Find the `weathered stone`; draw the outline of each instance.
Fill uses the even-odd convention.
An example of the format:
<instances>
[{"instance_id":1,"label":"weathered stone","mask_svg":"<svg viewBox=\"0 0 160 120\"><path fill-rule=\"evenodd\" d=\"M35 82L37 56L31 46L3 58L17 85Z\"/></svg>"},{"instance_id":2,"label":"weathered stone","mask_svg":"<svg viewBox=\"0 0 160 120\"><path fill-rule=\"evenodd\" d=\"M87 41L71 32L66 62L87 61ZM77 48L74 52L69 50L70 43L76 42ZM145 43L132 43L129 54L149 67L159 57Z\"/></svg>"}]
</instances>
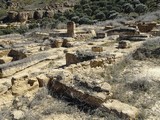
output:
<instances>
[{"instance_id":1,"label":"weathered stone","mask_svg":"<svg viewBox=\"0 0 160 120\"><path fill-rule=\"evenodd\" d=\"M18 15L18 21L21 22L26 22L28 19L28 14L30 13L26 12L19 12Z\"/></svg>"},{"instance_id":2,"label":"weathered stone","mask_svg":"<svg viewBox=\"0 0 160 120\"><path fill-rule=\"evenodd\" d=\"M0 78L9 76L14 74L15 73L20 71L28 67L40 62L44 60L50 59L54 59L57 58L58 55L53 54L52 52L55 52L55 50L50 50L48 51L40 52L40 53L33 55L30 56L21 60L16 61L9 63L5 63L7 64L0 65Z\"/></svg>"},{"instance_id":3,"label":"weathered stone","mask_svg":"<svg viewBox=\"0 0 160 120\"><path fill-rule=\"evenodd\" d=\"M146 33L152 31L153 28L157 26L155 25L158 23L154 22L150 22L152 23L138 23L138 25L137 25L140 32L142 32Z\"/></svg>"},{"instance_id":4,"label":"weathered stone","mask_svg":"<svg viewBox=\"0 0 160 120\"><path fill-rule=\"evenodd\" d=\"M74 42L75 40L74 38L65 38L63 39L63 45L64 47L71 47L72 45L70 43ZM70 45L69 45L70 44Z\"/></svg>"},{"instance_id":5,"label":"weathered stone","mask_svg":"<svg viewBox=\"0 0 160 120\"><path fill-rule=\"evenodd\" d=\"M13 118L15 120L19 120L25 117L25 113L23 111L19 110L15 110L12 112Z\"/></svg>"},{"instance_id":6,"label":"weathered stone","mask_svg":"<svg viewBox=\"0 0 160 120\"><path fill-rule=\"evenodd\" d=\"M141 35L120 35L118 39L120 40L124 40L135 41L145 41L148 37L149 39L149 35L143 34L139 34Z\"/></svg>"},{"instance_id":7,"label":"weathered stone","mask_svg":"<svg viewBox=\"0 0 160 120\"><path fill-rule=\"evenodd\" d=\"M158 29L153 29L150 33L151 35L156 36L160 36L160 30Z\"/></svg>"},{"instance_id":8,"label":"weathered stone","mask_svg":"<svg viewBox=\"0 0 160 120\"><path fill-rule=\"evenodd\" d=\"M114 26L105 26L104 30L109 30L114 28Z\"/></svg>"},{"instance_id":9,"label":"weathered stone","mask_svg":"<svg viewBox=\"0 0 160 120\"><path fill-rule=\"evenodd\" d=\"M9 56L13 58L13 61L19 60L23 59L27 57L27 54L26 54L24 49L14 49L10 50L10 52L8 53L8 57Z\"/></svg>"},{"instance_id":10,"label":"weathered stone","mask_svg":"<svg viewBox=\"0 0 160 120\"><path fill-rule=\"evenodd\" d=\"M102 104L102 108L108 112L112 112L116 114L120 117L124 119L135 119L137 118L139 114L139 110L135 107L129 105L121 102L117 100L111 99L109 100L108 100L104 103Z\"/></svg>"},{"instance_id":11,"label":"weathered stone","mask_svg":"<svg viewBox=\"0 0 160 120\"><path fill-rule=\"evenodd\" d=\"M51 91L56 92L59 94L68 95L73 98L76 99L77 99L81 102L84 102L90 105L95 106L99 106L113 95L107 90L101 89L102 88L92 80L91 81L88 79L76 78L76 77L71 81L66 81L62 79L57 80L53 80L50 87L49 88Z\"/></svg>"},{"instance_id":12,"label":"weathered stone","mask_svg":"<svg viewBox=\"0 0 160 120\"><path fill-rule=\"evenodd\" d=\"M137 29L129 27L117 27L119 28L115 28L107 31L107 34L108 36L113 35L135 35L140 33L137 31Z\"/></svg>"},{"instance_id":13,"label":"weathered stone","mask_svg":"<svg viewBox=\"0 0 160 120\"><path fill-rule=\"evenodd\" d=\"M8 17L11 22L13 22L17 20L17 18L18 12L14 11L9 11L8 13Z\"/></svg>"},{"instance_id":14,"label":"weathered stone","mask_svg":"<svg viewBox=\"0 0 160 120\"><path fill-rule=\"evenodd\" d=\"M104 67L104 61L101 59L95 59L90 61L90 65L92 68L99 67Z\"/></svg>"},{"instance_id":15,"label":"weathered stone","mask_svg":"<svg viewBox=\"0 0 160 120\"><path fill-rule=\"evenodd\" d=\"M91 37L96 37L96 33L95 30L90 30L89 33L93 36Z\"/></svg>"},{"instance_id":16,"label":"weathered stone","mask_svg":"<svg viewBox=\"0 0 160 120\"><path fill-rule=\"evenodd\" d=\"M35 37L39 37L43 39L47 37L49 37L49 33L41 32L36 32L34 33Z\"/></svg>"},{"instance_id":17,"label":"weathered stone","mask_svg":"<svg viewBox=\"0 0 160 120\"><path fill-rule=\"evenodd\" d=\"M92 51L95 52L100 52L98 53L103 52L103 47L99 46L94 46L93 48L92 46Z\"/></svg>"},{"instance_id":18,"label":"weathered stone","mask_svg":"<svg viewBox=\"0 0 160 120\"><path fill-rule=\"evenodd\" d=\"M12 86L11 91L12 89L12 94L15 95L19 96L20 95L24 95L26 92L34 90L39 88L39 85L37 80L34 80L26 78L12 78L11 83L12 81Z\"/></svg>"},{"instance_id":19,"label":"weathered stone","mask_svg":"<svg viewBox=\"0 0 160 120\"><path fill-rule=\"evenodd\" d=\"M43 12L45 11L39 10L38 10L34 12L34 19L41 19L43 16Z\"/></svg>"},{"instance_id":20,"label":"weathered stone","mask_svg":"<svg viewBox=\"0 0 160 120\"><path fill-rule=\"evenodd\" d=\"M75 37L75 23L73 22L68 22L67 25L67 31L68 37Z\"/></svg>"},{"instance_id":21,"label":"weathered stone","mask_svg":"<svg viewBox=\"0 0 160 120\"><path fill-rule=\"evenodd\" d=\"M118 48L130 48L131 46L131 42L129 41L123 40L119 42Z\"/></svg>"},{"instance_id":22,"label":"weathered stone","mask_svg":"<svg viewBox=\"0 0 160 120\"><path fill-rule=\"evenodd\" d=\"M47 86L50 79L50 78L45 75L45 74L41 74L36 77L37 78L39 83L39 87Z\"/></svg>"},{"instance_id":23,"label":"weathered stone","mask_svg":"<svg viewBox=\"0 0 160 120\"><path fill-rule=\"evenodd\" d=\"M44 12L44 17L52 18L54 15L54 11L48 10Z\"/></svg>"},{"instance_id":24,"label":"weathered stone","mask_svg":"<svg viewBox=\"0 0 160 120\"><path fill-rule=\"evenodd\" d=\"M4 56L0 58L0 64L8 63L12 61L13 58L12 57Z\"/></svg>"},{"instance_id":25,"label":"weathered stone","mask_svg":"<svg viewBox=\"0 0 160 120\"><path fill-rule=\"evenodd\" d=\"M63 43L63 40L61 39L56 39L54 42L54 46L57 48L62 47Z\"/></svg>"},{"instance_id":26,"label":"weathered stone","mask_svg":"<svg viewBox=\"0 0 160 120\"><path fill-rule=\"evenodd\" d=\"M95 55L94 55L90 53L85 52L87 53L85 53L81 52L83 53L78 52L76 53L66 53L66 65L75 64L79 63L80 62L87 61L95 58Z\"/></svg>"},{"instance_id":27,"label":"weathered stone","mask_svg":"<svg viewBox=\"0 0 160 120\"><path fill-rule=\"evenodd\" d=\"M34 11L28 11L28 19L34 19Z\"/></svg>"},{"instance_id":28,"label":"weathered stone","mask_svg":"<svg viewBox=\"0 0 160 120\"><path fill-rule=\"evenodd\" d=\"M106 34L103 32L97 32L96 34L96 38L101 38L99 39L104 38L106 37Z\"/></svg>"}]
</instances>

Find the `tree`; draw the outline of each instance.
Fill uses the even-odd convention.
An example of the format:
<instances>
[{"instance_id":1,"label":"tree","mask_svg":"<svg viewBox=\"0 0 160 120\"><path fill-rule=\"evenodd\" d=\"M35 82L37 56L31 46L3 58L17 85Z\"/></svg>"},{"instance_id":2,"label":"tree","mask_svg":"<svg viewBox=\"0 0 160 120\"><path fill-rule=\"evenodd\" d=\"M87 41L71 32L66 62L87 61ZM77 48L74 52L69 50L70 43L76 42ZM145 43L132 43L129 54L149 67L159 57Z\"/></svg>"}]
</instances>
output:
<instances>
[{"instance_id":1,"label":"tree","mask_svg":"<svg viewBox=\"0 0 160 120\"><path fill-rule=\"evenodd\" d=\"M144 13L148 10L147 6L143 4L138 4L137 6L136 4L135 11L135 12L140 13L138 14Z\"/></svg>"},{"instance_id":2,"label":"tree","mask_svg":"<svg viewBox=\"0 0 160 120\"><path fill-rule=\"evenodd\" d=\"M133 5L129 3L127 3L123 5L124 12L126 13L130 13L134 11Z\"/></svg>"}]
</instances>

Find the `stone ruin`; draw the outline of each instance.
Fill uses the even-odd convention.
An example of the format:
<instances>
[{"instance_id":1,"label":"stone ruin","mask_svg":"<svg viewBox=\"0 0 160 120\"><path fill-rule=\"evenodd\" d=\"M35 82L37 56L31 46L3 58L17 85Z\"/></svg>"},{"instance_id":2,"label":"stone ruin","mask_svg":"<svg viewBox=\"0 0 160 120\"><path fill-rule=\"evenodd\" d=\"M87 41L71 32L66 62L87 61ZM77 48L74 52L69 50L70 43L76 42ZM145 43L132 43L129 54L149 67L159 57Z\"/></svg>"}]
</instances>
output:
<instances>
[{"instance_id":1,"label":"stone ruin","mask_svg":"<svg viewBox=\"0 0 160 120\"><path fill-rule=\"evenodd\" d=\"M17 96L23 94L28 91L36 90L40 87L48 86L51 93L56 93L60 95L68 96L81 102L83 102L91 106L98 107L107 112L116 114L120 117L124 119L136 119L140 112L136 107L127 104L112 98L113 95L112 90L112 86L103 79L99 79L83 75L88 73L88 70L90 73L97 74L104 73L105 69L109 70L120 62L124 60L126 56L130 54L149 37L149 35L140 33L137 29L132 27L122 28L110 27L103 31L97 33L93 30L89 32L83 31L81 33L76 31L75 24L74 22L69 22L67 25L67 33L64 34L67 36L60 36L59 32L51 34L49 33L41 33L43 32L34 33L36 40L21 37L21 36L6 38L0 37L0 42L4 43L1 48L0 55L0 79L6 79L11 80L11 87L3 90L0 94L4 94L8 89L12 89L12 94ZM104 44L114 40L108 40L111 35L119 35L118 42L113 43L109 46L104 46ZM85 36L87 34L92 37L86 41L79 41L75 38L80 34ZM29 69L30 72L26 72L25 69ZM54 37L53 34L55 34L59 37ZM141 42L139 38L143 38L143 42L141 39ZM14 19L14 15L10 17ZM59 73L63 73L63 75L59 75ZM6 43L7 40L11 42ZM96 34L98 39L95 38ZM4 44L9 46L3 46ZM47 61L53 61L48 63ZM18 78L15 77L17 74ZM48 67L42 65L44 64Z\"/></svg>"},{"instance_id":2,"label":"stone ruin","mask_svg":"<svg viewBox=\"0 0 160 120\"><path fill-rule=\"evenodd\" d=\"M68 37L75 37L75 23L73 22L68 22L67 25L67 33Z\"/></svg>"}]
</instances>

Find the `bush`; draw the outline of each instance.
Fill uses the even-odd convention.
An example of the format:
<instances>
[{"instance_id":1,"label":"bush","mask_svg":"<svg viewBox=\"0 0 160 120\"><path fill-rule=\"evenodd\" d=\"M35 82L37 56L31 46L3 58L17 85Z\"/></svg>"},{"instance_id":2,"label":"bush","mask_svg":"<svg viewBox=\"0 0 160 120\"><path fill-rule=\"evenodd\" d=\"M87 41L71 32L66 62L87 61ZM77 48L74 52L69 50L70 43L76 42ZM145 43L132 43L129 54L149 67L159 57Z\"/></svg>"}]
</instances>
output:
<instances>
[{"instance_id":1,"label":"bush","mask_svg":"<svg viewBox=\"0 0 160 120\"><path fill-rule=\"evenodd\" d=\"M92 20L87 17L83 17L79 20L79 24L92 24Z\"/></svg>"},{"instance_id":2,"label":"bush","mask_svg":"<svg viewBox=\"0 0 160 120\"><path fill-rule=\"evenodd\" d=\"M132 5L133 4L127 3L123 5L124 11L126 13L130 13L134 11L134 9Z\"/></svg>"},{"instance_id":3,"label":"bush","mask_svg":"<svg viewBox=\"0 0 160 120\"><path fill-rule=\"evenodd\" d=\"M148 81L144 79L145 80L139 80L131 82L133 83L128 83L128 86L132 89L130 90L137 91L141 91L146 92L150 89L151 85L152 84Z\"/></svg>"},{"instance_id":4,"label":"bush","mask_svg":"<svg viewBox=\"0 0 160 120\"><path fill-rule=\"evenodd\" d=\"M147 10L148 9L146 5L142 4L138 4L137 6L136 4L135 11L136 12L140 14L141 13L145 13Z\"/></svg>"},{"instance_id":5,"label":"bush","mask_svg":"<svg viewBox=\"0 0 160 120\"><path fill-rule=\"evenodd\" d=\"M78 23L80 18L78 17L80 16L74 16L76 17L72 17L71 20L77 23Z\"/></svg>"},{"instance_id":6,"label":"bush","mask_svg":"<svg viewBox=\"0 0 160 120\"><path fill-rule=\"evenodd\" d=\"M95 17L96 19L101 20L105 20L106 19L106 15L102 12L100 12L96 14Z\"/></svg>"}]
</instances>

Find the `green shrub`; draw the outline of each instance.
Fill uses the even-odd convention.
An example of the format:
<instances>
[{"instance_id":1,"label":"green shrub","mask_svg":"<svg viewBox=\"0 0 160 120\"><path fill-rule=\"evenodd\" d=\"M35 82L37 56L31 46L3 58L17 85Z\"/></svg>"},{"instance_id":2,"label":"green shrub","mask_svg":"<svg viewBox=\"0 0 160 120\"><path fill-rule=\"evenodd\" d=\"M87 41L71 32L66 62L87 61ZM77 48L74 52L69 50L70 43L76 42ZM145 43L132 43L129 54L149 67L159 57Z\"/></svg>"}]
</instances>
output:
<instances>
[{"instance_id":1,"label":"green shrub","mask_svg":"<svg viewBox=\"0 0 160 120\"><path fill-rule=\"evenodd\" d=\"M141 13L145 13L148 9L146 5L142 4L138 4L137 6L136 4L135 11L136 12L140 14Z\"/></svg>"},{"instance_id":2,"label":"green shrub","mask_svg":"<svg viewBox=\"0 0 160 120\"><path fill-rule=\"evenodd\" d=\"M92 20L90 18L86 17L82 17L81 19L80 17L79 24L92 24Z\"/></svg>"},{"instance_id":3,"label":"green shrub","mask_svg":"<svg viewBox=\"0 0 160 120\"><path fill-rule=\"evenodd\" d=\"M80 18L78 17L80 16L75 16L71 18L71 20L77 23L78 23Z\"/></svg>"},{"instance_id":4,"label":"green shrub","mask_svg":"<svg viewBox=\"0 0 160 120\"><path fill-rule=\"evenodd\" d=\"M96 19L101 20L105 20L106 18L105 14L102 12L100 12L96 14L95 17Z\"/></svg>"}]
</instances>

